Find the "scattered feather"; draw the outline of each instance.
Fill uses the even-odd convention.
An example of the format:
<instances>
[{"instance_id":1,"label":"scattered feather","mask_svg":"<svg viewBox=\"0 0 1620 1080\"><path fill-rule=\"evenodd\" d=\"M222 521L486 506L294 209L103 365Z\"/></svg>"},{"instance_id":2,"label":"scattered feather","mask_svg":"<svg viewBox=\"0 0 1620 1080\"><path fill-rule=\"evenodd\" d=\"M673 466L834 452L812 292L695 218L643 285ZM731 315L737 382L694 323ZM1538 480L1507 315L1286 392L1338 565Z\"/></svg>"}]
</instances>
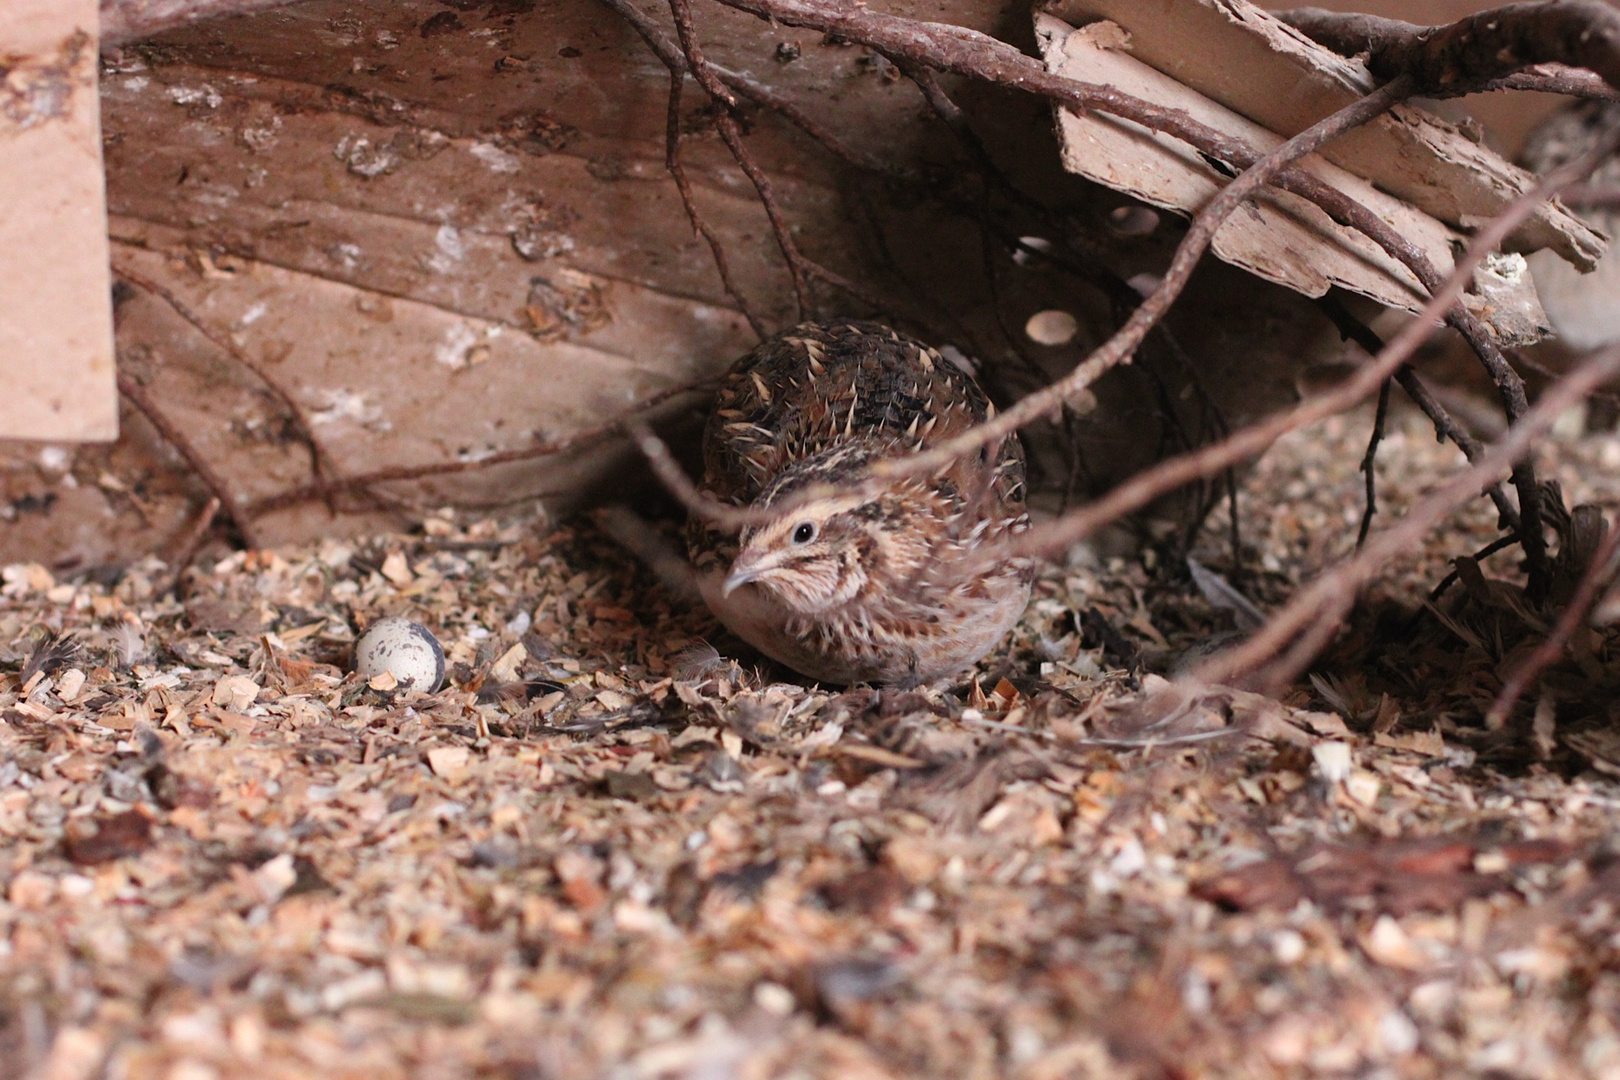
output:
<instances>
[{"instance_id":1,"label":"scattered feather","mask_svg":"<svg viewBox=\"0 0 1620 1080\"><path fill-rule=\"evenodd\" d=\"M690 681L704 677L726 664L725 660L713 645L705 641L700 641L683 649L672 658L673 671L677 680Z\"/></svg>"},{"instance_id":2,"label":"scattered feather","mask_svg":"<svg viewBox=\"0 0 1620 1080\"><path fill-rule=\"evenodd\" d=\"M1238 630L1249 631L1257 629L1267 620L1265 614L1221 575L1205 567L1194 558L1188 557L1186 562L1194 584L1206 600L1216 609L1232 612Z\"/></svg>"},{"instance_id":3,"label":"scattered feather","mask_svg":"<svg viewBox=\"0 0 1620 1080\"><path fill-rule=\"evenodd\" d=\"M27 686L36 674L49 677L71 665L81 653L81 645L72 632L58 633L46 629L39 641L33 646L21 671L21 684Z\"/></svg>"},{"instance_id":4,"label":"scattered feather","mask_svg":"<svg viewBox=\"0 0 1620 1080\"><path fill-rule=\"evenodd\" d=\"M1312 684L1322 699L1347 720L1355 719L1356 711L1350 701L1345 687L1335 676L1312 673L1308 676Z\"/></svg>"},{"instance_id":5,"label":"scattered feather","mask_svg":"<svg viewBox=\"0 0 1620 1080\"><path fill-rule=\"evenodd\" d=\"M109 630L109 643L118 667L125 669L131 668L149 657L150 651L144 633L138 623L131 621L121 621Z\"/></svg>"}]
</instances>

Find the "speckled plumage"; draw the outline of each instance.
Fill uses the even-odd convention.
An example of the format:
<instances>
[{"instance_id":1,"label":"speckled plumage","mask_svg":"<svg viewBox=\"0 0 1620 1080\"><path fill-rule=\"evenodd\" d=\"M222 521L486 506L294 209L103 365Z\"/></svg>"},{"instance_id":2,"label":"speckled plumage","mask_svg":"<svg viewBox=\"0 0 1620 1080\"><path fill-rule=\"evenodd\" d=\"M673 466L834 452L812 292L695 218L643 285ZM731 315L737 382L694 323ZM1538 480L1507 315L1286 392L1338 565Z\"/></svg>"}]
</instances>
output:
<instances>
[{"instance_id":1,"label":"speckled plumage","mask_svg":"<svg viewBox=\"0 0 1620 1080\"><path fill-rule=\"evenodd\" d=\"M935 476L900 480L871 498L836 493L815 499L733 537L695 520L689 531L690 548L707 603L734 632L770 656L811 677L830 682L903 683L949 675L973 663L1001 639L1027 605L1033 568L1024 560L977 561L973 556L1028 525L1023 506L1024 460L1016 436L965 458ZM767 510L814 486L860 480L874 460L903 456L956 436L991 415L991 406L972 378L927 346L874 322L804 323L763 343L732 367L705 432L705 491L726 503Z\"/></svg>"}]
</instances>

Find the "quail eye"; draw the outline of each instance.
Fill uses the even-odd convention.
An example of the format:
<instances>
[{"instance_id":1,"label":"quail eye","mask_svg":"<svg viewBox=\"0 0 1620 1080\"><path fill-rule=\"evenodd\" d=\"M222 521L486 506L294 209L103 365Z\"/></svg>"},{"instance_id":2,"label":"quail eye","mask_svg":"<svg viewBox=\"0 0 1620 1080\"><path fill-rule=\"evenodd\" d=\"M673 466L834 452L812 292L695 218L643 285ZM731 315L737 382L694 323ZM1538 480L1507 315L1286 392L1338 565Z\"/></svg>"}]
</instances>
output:
<instances>
[{"instance_id":1,"label":"quail eye","mask_svg":"<svg viewBox=\"0 0 1620 1080\"><path fill-rule=\"evenodd\" d=\"M813 540L816 532L814 524L810 522L803 522L796 527L792 535L792 543L799 545L807 544Z\"/></svg>"}]
</instances>

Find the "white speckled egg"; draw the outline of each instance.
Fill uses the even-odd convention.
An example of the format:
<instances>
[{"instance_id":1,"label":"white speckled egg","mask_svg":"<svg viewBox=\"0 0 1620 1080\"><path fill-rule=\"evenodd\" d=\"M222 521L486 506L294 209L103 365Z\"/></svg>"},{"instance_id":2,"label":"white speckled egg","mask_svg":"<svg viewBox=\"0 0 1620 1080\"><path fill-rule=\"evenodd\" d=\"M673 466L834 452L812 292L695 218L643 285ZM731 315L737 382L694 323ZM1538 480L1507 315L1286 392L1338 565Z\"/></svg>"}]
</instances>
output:
<instances>
[{"instance_id":1,"label":"white speckled egg","mask_svg":"<svg viewBox=\"0 0 1620 1080\"><path fill-rule=\"evenodd\" d=\"M442 683L445 672L445 659L441 645L432 633L420 624L401 617L384 617L373 622L360 637L355 648L355 671L367 681L386 672L392 674L401 688L413 688L428 693L434 693Z\"/></svg>"}]
</instances>

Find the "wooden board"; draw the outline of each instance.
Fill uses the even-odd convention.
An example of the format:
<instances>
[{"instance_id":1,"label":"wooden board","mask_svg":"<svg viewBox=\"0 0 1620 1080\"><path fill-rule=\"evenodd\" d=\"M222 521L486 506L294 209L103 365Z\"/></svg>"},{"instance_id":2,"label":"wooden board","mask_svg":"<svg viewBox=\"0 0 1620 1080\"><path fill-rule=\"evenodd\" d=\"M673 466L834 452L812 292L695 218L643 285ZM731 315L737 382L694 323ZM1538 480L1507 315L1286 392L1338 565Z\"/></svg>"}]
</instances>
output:
<instances>
[{"instance_id":1,"label":"wooden board","mask_svg":"<svg viewBox=\"0 0 1620 1080\"><path fill-rule=\"evenodd\" d=\"M0 8L0 99L0 228L0 353L7 380L0 410L0 437L58 441L116 439L118 426L97 79L96 0L8 0Z\"/></svg>"}]
</instances>

